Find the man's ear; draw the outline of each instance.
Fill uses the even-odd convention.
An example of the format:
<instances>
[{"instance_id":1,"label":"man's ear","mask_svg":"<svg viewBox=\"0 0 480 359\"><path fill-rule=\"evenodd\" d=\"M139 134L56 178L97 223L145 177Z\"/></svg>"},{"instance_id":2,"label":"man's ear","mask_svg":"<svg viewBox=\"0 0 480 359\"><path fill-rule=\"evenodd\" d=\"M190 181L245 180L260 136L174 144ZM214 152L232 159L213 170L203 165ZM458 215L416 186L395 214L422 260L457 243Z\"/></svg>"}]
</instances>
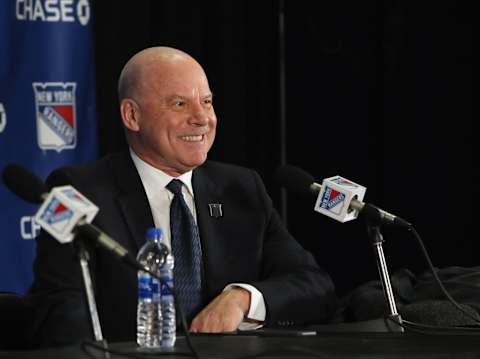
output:
<instances>
[{"instance_id":1,"label":"man's ear","mask_svg":"<svg viewBox=\"0 0 480 359\"><path fill-rule=\"evenodd\" d=\"M123 123L126 128L130 130L135 132L139 130L139 122L140 114L139 107L136 102L132 99L126 98L121 101L120 106L120 110Z\"/></svg>"}]
</instances>

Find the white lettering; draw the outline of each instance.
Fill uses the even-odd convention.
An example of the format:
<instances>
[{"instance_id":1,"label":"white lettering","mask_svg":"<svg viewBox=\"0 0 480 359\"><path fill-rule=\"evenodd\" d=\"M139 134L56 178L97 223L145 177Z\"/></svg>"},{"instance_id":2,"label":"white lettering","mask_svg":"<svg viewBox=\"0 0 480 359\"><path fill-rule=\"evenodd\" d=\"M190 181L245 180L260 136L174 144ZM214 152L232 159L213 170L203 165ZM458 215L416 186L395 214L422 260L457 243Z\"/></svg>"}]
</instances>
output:
<instances>
[{"instance_id":1,"label":"white lettering","mask_svg":"<svg viewBox=\"0 0 480 359\"><path fill-rule=\"evenodd\" d=\"M16 0L16 4L15 11L17 20L28 21L59 22L63 22L72 23L78 20L79 23L84 26L88 24L91 14L90 5L88 0L78 0L76 4L76 8L74 8L75 4L75 0Z\"/></svg>"},{"instance_id":2,"label":"white lettering","mask_svg":"<svg viewBox=\"0 0 480 359\"><path fill-rule=\"evenodd\" d=\"M55 91L54 94L55 102L72 102L72 93L68 91Z\"/></svg>"},{"instance_id":3,"label":"white lettering","mask_svg":"<svg viewBox=\"0 0 480 359\"><path fill-rule=\"evenodd\" d=\"M77 16L79 20L80 24L84 26L87 25L90 18L90 7L88 1L89 0L79 0L77 4Z\"/></svg>"},{"instance_id":4,"label":"white lettering","mask_svg":"<svg viewBox=\"0 0 480 359\"><path fill-rule=\"evenodd\" d=\"M72 6L73 0L61 0L60 4L60 8L62 21L67 22L74 22L75 18L69 14L73 14L73 8Z\"/></svg>"},{"instance_id":5,"label":"white lettering","mask_svg":"<svg viewBox=\"0 0 480 359\"><path fill-rule=\"evenodd\" d=\"M35 21L39 19L43 21L45 21L45 16L41 1L36 0L34 7L33 15L31 18L31 20Z\"/></svg>"},{"instance_id":6,"label":"white lettering","mask_svg":"<svg viewBox=\"0 0 480 359\"><path fill-rule=\"evenodd\" d=\"M33 15L33 11L32 0L26 0L25 6L24 8L25 18L31 19L32 15Z\"/></svg>"},{"instance_id":7,"label":"white lettering","mask_svg":"<svg viewBox=\"0 0 480 359\"><path fill-rule=\"evenodd\" d=\"M6 126L7 122L7 117L5 109L2 103L0 103L0 132L1 134L4 130Z\"/></svg>"},{"instance_id":8,"label":"white lettering","mask_svg":"<svg viewBox=\"0 0 480 359\"><path fill-rule=\"evenodd\" d=\"M35 239L35 238L39 233L41 228L35 220L35 217L31 216L22 216L20 221L20 225L21 237L26 240Z\"/></svg>"},{"instance_id":9,"label":"white lettering","mask_svg":"<svg viewBox=\"0 0 480 359\"><path fill-rule=\"evenodd\" d=\"M17 0L16 3L16 16L17 20L25 20L25 7L24 0Z\"/></svg>"},{"instance_id":10,"label":"white lettering","mask_svg":"<svg viewBox=\"0 0 480 359\"><path fill-rule=\"evenodd\" d=\"M37 97L37 101L42 102L40 103L48 102L52 102L52 100L53 96L51 91L37 91L36 95Z\"/></svg>"},{"instance_id":11,"label":"white lettering","mask_svg":"<svg viewBox=\"0 0 480 359\"><path fill-rule=\"evenodd\" d=\"M60 11L58 8L58 1L56 0L45 0L45 12L48 14L46 18L46 21L53 22L58 22L60 19Z\"/></svg>"}]
</instances>

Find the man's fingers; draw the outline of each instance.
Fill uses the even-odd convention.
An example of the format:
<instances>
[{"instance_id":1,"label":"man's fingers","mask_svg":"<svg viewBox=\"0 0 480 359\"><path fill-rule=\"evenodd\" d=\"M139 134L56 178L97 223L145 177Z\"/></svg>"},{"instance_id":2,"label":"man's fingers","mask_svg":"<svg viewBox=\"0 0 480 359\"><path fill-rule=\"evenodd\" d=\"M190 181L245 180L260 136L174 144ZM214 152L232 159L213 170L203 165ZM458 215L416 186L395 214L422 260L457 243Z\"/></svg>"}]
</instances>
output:
<instances>
[{"instance_id":1,"label":"man's fingers","mask_svg":"<svg viewBox=\"0 0 480 359\"><path fill-rule=\"evenodd\" d=\"M190 327L190 332L204 332L208 333L221 332L227 332L236 330L242 321L249 306L249 292L239 288L233 288L224 292L223 292L218 296L194 318Z\"/></svg>"},{"instance_id":2,"label":"man's fingers","mask_svg":"<svg viewBox=\"0 0 480 359\"><path fill-rule=\"evenodd\" d=\"M195 332L215 333L216 332L227 332L236 330L238 326L242 321L244 315L239 311L230 313L224 312L217 312L214 307L212 311L204 312L200 313L192 322L190 329L190 331Z\"/></svg>"}]
</instances>

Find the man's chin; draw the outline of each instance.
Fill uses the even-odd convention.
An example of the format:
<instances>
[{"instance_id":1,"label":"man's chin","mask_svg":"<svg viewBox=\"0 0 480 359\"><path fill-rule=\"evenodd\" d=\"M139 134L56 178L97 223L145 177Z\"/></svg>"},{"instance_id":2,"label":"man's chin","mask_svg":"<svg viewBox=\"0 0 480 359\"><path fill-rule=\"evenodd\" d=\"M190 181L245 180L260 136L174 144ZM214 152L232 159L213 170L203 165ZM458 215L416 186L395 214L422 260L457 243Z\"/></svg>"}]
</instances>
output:
<instances>
[{"instance_id":1,"label":"man's chin","mask_svg":"<svg viewBox=\"0 0 480 359\"><path fill-rule=\"evenodd\" d=\"M207 156L206 155L202 155L202 156L197 155L195 158L191 158L187 161L182 162L183 168L187 170L185 172L192 170L201 165L207 160Z\"/></svg>"}]
</instances>

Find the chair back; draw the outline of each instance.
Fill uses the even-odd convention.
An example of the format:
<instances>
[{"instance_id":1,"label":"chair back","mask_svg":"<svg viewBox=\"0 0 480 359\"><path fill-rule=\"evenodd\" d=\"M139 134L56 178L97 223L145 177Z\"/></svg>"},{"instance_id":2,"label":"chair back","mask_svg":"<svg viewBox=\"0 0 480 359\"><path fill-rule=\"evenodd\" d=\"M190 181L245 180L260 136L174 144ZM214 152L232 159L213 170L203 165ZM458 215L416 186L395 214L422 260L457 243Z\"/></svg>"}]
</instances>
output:
<instances>
[{"instance_id":1,"label":"chair back","mask_svg":"<svg viewBox=\"0 0 480 359\"><path fill-rule=\"evenodd\" d=\"M0 350L24 349L28 346L26 342L26 334L29 318L29 310L23 296L15 293L7 292L0 292Z\"/></svg>"}]
</instances>

